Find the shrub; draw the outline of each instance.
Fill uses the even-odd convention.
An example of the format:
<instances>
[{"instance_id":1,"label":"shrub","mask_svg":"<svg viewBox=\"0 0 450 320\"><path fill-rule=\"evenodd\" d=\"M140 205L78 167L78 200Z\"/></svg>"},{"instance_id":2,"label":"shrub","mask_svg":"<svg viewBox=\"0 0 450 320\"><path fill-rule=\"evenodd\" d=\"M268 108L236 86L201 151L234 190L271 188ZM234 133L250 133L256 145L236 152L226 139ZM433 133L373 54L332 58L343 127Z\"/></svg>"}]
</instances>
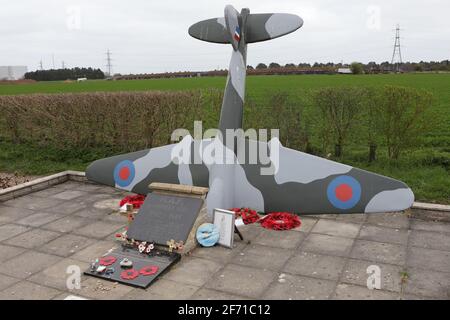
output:
<instances>
[{"instance_id":1,"label":"shrub","mask_svg":"<svg viewBox=\"0 0 450 320\"><path fill-rule=\"evenodd\" d=\"M391 159L398 159L401 153L404 149L418 144L420 139L431 123L427 111L432 105L433 101L433 97L431 93L426 91L412 88L393 86L386 86L381 90L377 100L377 113L376 117L378 121L377 127L384 139L388 150L388 157Z\"/></svg>"},{"instance_id":2,"label":"shrub","mask_svg":"<svg viewBox=\"0 0 450 320\"><path fill-rule=\"evenodd\" d=\"M153 147L166 144L171 133L174 129L182 127L191 128L194 118L200 118L203 97L199 91L191 92L129 92L107 93L49 94L6 96L0 96L0 118L6 127L6 131L14 142L28 142L63 149L77 148L82 149L96 148L100 147L123 152Z\"/></svg>"},{"instance_id":3,"label":"shrub","mask_svg":"<svg viewBox=\"0 0 450 320\"><path fill-rule=\"evenodd\" d=\"M331 87L317 90L314 94L314 102L320 123L319 124L319 133L324 143L324 148L332 140L335 146L335 151L334 153L336 157L342 157L344 145L348 142L349 136L356 125L363 110L364 106L364 98L367 89L355 87Z\"/></svg>"},{"instance_id":4,"label":"shrub","mask_svg":"<svg viewBox=\"0 0 450 320\"><path fill-rule=\"evenodd\" d=\"M362 64L357 62L353 62L350 67L353 74L363 74L364 72L363 66Z\"/></svg>"}]
</instances>

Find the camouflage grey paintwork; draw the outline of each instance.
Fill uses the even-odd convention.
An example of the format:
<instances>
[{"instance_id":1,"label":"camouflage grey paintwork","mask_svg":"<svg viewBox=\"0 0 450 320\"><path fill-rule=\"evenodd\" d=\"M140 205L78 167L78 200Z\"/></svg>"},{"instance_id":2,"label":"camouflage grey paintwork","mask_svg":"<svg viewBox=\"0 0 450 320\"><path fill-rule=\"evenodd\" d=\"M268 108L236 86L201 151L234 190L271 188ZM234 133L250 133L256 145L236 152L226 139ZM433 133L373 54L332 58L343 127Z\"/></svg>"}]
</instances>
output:
<instances>
[{"instance_id":1,"label":"camouflage grey paintwork","mask_svg":"<svg viewBox=\"0 0 450 320\"><path fill-rule=\"evenodd\" d=\"M215 208L250 207L262 211L286 211L307 214L377 212L399 211L409 208L415 199L410 188L403 182L283 147L276 137L267 143L237 137L237 143L234 150L227 149L224 145L225 141L219 139L195 140L190 136L186 136L180 143L122 155L96 161L87 168L87 176L90 180L145 195L149 192L148 185L152 182L162 182L209 187L207 202L209 213ZM233 50L220 118L219 129L224 133L226 129L242 129L246 68L247 44L276 38L297 30L303 23L302 19L292 14L250 14L248 9L243 9L239 14L232 6L226 6L225 17L205 20L195 24L189 29L189 34L198 39L210 42L232 44ZM357 201L352 207L344 209L335 206L326 191L335 179L344 176L355 180L360 184L361 194ZM136 173L127 186L119 186L113 177L116 166L126 160L132 162ZM240 164L235 154L238 146L243 147L247 158L250 150L256 147L265 149L270 158L269 164L258 158L256 164L249 164L248 158ZM206 149L220 146L223 150L222 159L232 159L235 164L209 164L204 157ZM184 162L173 157L181 149L187 151L190 161ZM268 167L277 168L273 175L262 175L261 170ZM233 38L238 26L240 30L240 38ZM273 150L278 150L279 156L275 158ZM193 164L196 158L201 160L199 164Z\"/></svg>"}]
</instances>

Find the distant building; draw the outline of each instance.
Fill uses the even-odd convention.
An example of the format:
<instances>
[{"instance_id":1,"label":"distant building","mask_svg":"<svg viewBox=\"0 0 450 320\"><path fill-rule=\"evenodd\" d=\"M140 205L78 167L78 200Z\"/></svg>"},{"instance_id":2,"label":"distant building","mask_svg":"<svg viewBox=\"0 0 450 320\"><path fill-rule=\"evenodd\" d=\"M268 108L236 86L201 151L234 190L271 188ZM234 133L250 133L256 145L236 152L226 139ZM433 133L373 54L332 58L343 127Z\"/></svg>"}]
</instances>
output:
<instances>
[{"instance_id":1,"label":"distant building","mask_svg":"<svg viewBox=\"0 0 450 320\"><path fill-rule=\"evenodd\" d=\"M24 78L25 74L28 71L26 66L0 66L0 80L19 80Z\"/></svg>"},{"instance_id":2,"label":"distant building","mask_svg":"<svg viewBox=\"0 0 450 320\"><path fill-rule=\"evenodd\" d=\"M352 74L352 72L350 68L339 68L337 71L337 73L342 74Z\"/></svg>"}]
</instances>

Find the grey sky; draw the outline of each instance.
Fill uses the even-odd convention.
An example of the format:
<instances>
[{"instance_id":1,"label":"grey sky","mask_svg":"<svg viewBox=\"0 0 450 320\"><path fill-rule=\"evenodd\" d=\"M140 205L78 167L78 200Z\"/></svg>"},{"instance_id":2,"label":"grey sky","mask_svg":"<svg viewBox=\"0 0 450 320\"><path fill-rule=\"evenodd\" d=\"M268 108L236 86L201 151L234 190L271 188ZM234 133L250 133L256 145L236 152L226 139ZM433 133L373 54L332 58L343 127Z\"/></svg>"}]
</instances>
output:
<instances>
[{"instance_id":1,"label":"grey sky","mask_svg":"<svg viewBox=\"0 0 450 320\"><path fill-rule=\"evenodd\" d=\"M232 46L205 43L192 38L187 33L188 27L199 20L223 16L224 5L231 3L239 10L243 7L249 7L253 13L274 12L296 13L304 19L304 25L299 31L282 38L249 46L248 63L254 65L259 62L269 63L275 61L280 63L319 62L385 61L391 59L395 25L399 23L402 29L402 48L405 61L433 60L450 59L450 0L348 0L344 1L318 0L295 1L291 0L236 0L232 1L212 0L166 0L162 1L146 0L71 0L21 0L15 1L1 0L0 19L0 65L27 65L30 71L37 69L41 58L46 69L52 67L52 54L54 54L56 67L60 67L63 59L67 66L88 66L99 67L105 70L106 58L105 52L109 48L113 54L113 71L123 73L137 73L191 70L207 70L227 67Z\"/></svg>"}]
</instances>

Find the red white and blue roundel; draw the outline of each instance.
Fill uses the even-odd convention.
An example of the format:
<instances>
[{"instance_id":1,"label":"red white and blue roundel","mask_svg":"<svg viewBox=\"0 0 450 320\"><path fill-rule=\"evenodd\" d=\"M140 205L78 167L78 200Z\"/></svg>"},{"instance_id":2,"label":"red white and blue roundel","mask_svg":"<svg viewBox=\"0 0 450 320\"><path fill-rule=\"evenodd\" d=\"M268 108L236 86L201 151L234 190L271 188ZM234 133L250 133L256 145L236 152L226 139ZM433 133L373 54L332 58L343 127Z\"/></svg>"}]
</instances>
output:
<instances>
[{"instance_id":1,"label":"red white and blue roundel","mask_svg":"<svg viewBox=\"0 0 450 320\"><path fill-rule=\"evenodd\" d=\"M121 187L126 187L130 185L133 180L135 176L135 168L134 163L128 160L124 160L117 165L114 170L114 179L116 184Z\"/></svg>"},{"instance_id":2,"label":"red white and blue roundel","mask_svg":"<svg viewBox=\"0 0 450 320\"><path fill-rule=\"evenodd\" d=\"M337 208L345 210L353 208L359 201L361 197L361 186L359 182L353 177L344 175L345 176L340 176L332 180L327 189L327 195L328 199L333 206Z\"/></svg>"}]
</instances>

